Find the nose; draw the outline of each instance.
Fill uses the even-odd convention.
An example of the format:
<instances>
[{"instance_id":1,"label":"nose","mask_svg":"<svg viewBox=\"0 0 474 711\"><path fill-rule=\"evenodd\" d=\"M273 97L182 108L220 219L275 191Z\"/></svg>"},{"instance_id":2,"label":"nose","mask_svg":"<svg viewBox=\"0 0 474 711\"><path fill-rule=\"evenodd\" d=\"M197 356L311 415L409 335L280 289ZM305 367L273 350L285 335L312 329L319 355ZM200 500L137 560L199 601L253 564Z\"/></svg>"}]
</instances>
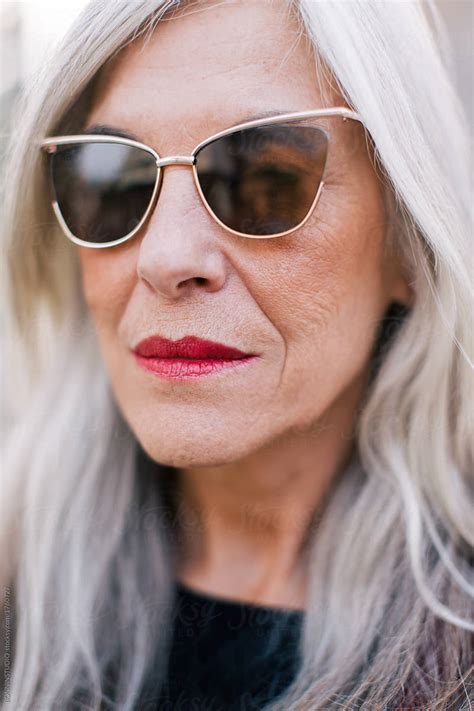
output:
<instances>
[{"instance_id":1,"label":"nose","mask_svg":"<svg viewBox=\"0 0 474 711\"><path fill-rule=\"evenodd\" d=\"M162 167L161 185L152 215L146 224L145 231L140 243L137 264L138 277L148 284L154 291L169 299L176 300L197 290L215 291L223 287L226 277L226 262L222 247L222 241L215 233L221 229L212 220L200 199L194 180L190 164L175 165L171 162Z\"/></svg>"}]
</instances>

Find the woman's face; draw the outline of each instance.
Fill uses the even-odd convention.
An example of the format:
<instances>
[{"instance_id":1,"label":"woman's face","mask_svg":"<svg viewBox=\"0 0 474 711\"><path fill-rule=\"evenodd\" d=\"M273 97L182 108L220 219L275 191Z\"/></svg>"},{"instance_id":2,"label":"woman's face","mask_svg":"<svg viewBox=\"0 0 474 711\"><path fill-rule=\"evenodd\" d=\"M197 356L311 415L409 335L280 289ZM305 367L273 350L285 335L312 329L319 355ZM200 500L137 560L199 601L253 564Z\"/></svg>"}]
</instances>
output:
<instances>
[{"instance_id":1,"label":"woman's face","mask_svg":"<svg viewBox=\"0 0 474 711\"><path fill-rule=\"evenodd\" d=\"M384 238L387 224L380 185L368 155L362 126L356 121L333 120L325 186L311 218L297 231L276 239L248 239L226 232L213 220L200 201L189 166L178 165L165 168L159 200L148 223L127 243L101 250L79 247L84 295L92 315L117 402L144 449L157 461L177 467L215 465L236 461L292 431L308 430L351 401L366 377L378 323L391 300L409 301L409 292L394 260L384 258ZM277 3L254 1L214 6L161 22L147 44L137 39L120 54L100 84L86 125L105 124L130 132L163 155L189 155L196 144L212 134L260 113L310 110L324 106L309 45L297 35L297 28ZM190 334L260 355L244 366L195 379L169 380L140 368L131 351L139 341L155 333L175 341ZM333 93L332 106L343 105L342 99Z\"/></svg>"}]
</instances>

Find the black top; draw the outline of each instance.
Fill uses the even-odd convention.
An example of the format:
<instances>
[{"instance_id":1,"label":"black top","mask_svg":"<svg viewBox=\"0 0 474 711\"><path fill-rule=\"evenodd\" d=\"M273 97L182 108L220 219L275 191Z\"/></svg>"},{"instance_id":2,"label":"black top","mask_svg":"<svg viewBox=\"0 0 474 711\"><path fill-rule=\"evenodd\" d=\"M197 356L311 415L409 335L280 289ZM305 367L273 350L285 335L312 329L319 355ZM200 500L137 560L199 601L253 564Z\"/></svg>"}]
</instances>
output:
<instances>
[{"instance_id":1,"label":"black top","mask_svg":"<svg viewBox=\"0 0 474 711\"><path fill-rule=\"evenodd\" d=\"M153 695L141 697L140 710L179 711L256 711L281 693L294 678L299 662L298 646L304 614L302 610L271 607L218 597L203 593L177 582L176 587L177 594L173 628L173 637L166 685L158 698Z\"/></svg>"}]
</instances>

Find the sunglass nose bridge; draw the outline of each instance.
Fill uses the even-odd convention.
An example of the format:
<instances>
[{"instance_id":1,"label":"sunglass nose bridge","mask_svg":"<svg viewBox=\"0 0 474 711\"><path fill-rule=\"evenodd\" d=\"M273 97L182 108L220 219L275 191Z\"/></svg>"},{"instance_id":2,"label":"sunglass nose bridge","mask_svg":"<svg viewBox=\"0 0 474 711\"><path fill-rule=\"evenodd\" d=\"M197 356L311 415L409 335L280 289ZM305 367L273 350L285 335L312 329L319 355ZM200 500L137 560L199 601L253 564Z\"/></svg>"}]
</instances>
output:
<instances>
[{"instance_id":1,"label":"sunglass nose bridge","mask_svg":"<svg viewBox=\"0 0 474 711\"><path fill-rule=\"evenodd\" d=\"M195 165L195 156L177 156L170 156L156 160L156 165L160 168L169 165L175 165L179 164L188 165Z\"/></svg>"}]
</instances>

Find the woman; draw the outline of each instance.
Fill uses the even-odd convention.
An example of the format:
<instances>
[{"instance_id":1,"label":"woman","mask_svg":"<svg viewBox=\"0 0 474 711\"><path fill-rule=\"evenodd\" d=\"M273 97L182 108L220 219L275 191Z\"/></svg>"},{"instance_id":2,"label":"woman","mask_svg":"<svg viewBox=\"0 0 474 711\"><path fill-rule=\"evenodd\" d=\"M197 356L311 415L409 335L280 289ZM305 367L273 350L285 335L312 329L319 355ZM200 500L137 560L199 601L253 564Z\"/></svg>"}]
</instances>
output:
<instances>
[{"instance_id":1,"label":"woman","mask_svg":"<svg viewBox=\"0 0 474 711\"><path fill-rule=\"evenodd\" d=\"M4 234L9 310L8 421L2 506L2 572L11 649L4 678L4 703L11 708L346 709L468 708L473 622L470 388L469 315L472 304L468 271L469 210L466 124L423 7L419 3L267 2L106 2L94 0L76 22L41 81L22 102L6 172Z\"/></svg>"}]
</instances>

